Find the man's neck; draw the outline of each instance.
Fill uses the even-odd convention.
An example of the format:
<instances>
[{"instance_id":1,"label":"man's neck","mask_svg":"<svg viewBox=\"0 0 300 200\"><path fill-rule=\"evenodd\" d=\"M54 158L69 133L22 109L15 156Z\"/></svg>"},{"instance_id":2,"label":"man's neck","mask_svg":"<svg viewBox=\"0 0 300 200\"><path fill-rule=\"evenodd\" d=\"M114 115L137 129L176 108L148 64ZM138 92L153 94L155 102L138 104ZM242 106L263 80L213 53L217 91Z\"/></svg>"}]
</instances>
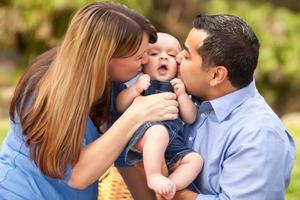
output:
<instances>
[{"instance_id":1,"label":"man's neck","mask_svg":"<svg viewBox=\"0 0 300 200\"><path fill-rule=\"evenodd\" d=\"M211 100L219 98L235 91L239 89L235 87L228 81L225 82L216 86L212 88L211 92L207 100Z\"/></svg>"}]
</instances>

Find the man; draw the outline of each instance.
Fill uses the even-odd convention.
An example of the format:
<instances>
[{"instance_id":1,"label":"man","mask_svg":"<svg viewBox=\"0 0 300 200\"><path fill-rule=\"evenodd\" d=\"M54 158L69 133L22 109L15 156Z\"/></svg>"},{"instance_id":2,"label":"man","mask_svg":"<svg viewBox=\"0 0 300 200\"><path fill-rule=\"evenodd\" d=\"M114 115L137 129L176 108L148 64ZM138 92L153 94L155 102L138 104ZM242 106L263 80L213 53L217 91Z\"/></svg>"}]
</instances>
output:
<instances>
[{"instance_id":1,"label":"man","mask_svg":"<svg viewBox=\"0 0 300 200\"><path fill-rule=\"evenodd\" d=\"M255 34L245 21L235 16L227 15L214 15L210 16L198 16L194 19L192 28L185 42L185 49L178 56L180 76L186 87L187 92L192 94L198 105L198 113L196 121L185 128L186 143L201 155L204 160L204 168L189 188L177 193L175 199L220 200L236 199L241 200L283 200L285 192L288 186L295 156L295 146L293 140L279 119L256 89L253 77L257 64L259 52L259 43ZM139 198L138 189L133 190L133 185L141 187L142 180L136 180L138 176L129 177L133 170L124 168L121 172L135 197Z\"/></svg>"},{"instance_id":2,"label":"man","mask_svg":"<svg viewBox=\"0 0 300 200\"><path fill-rule=\"evenodd\" d=\"M280 120L267 104L256 88L253 76L258 61L259 49L259 43L255 34L245 21L235 16L227 15L215 15L211 16L197 16L193 22L193 27L188 36L185 43L185 49L178 57L180 74L188 92L198 99L198 117L196 122L185 129L186 140L187 144L193 147L203 158L205 163L203 170L190 187L191 190L185 190L177 194L176 199L192 199L203 200L218 199L223 200L227 199L250 200L283 200L289 182L295 156L295 148L293 140L282 124Z\"/></svg>"}]
</instances>

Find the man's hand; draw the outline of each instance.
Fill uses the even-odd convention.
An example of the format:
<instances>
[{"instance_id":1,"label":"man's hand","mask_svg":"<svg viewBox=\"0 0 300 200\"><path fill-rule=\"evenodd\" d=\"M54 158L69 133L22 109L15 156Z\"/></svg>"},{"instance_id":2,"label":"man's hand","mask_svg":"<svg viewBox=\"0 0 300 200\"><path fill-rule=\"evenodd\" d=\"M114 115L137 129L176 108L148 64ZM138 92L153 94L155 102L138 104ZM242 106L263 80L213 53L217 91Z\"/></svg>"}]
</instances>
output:
<instances>
[{"instance_id":1,"label":"man's hand","mask_svg":"<svg viewBox=\"0 0 300 200\"><path fill-rule=\"evenodd\" d=\"M192 190L186 189L182 189L184 190L181 190L177 192L176 193L174 198L172 199L175 200L196 200L196 199L198 195L197 193L190 191Z\"/></svg>"}]
</instances>

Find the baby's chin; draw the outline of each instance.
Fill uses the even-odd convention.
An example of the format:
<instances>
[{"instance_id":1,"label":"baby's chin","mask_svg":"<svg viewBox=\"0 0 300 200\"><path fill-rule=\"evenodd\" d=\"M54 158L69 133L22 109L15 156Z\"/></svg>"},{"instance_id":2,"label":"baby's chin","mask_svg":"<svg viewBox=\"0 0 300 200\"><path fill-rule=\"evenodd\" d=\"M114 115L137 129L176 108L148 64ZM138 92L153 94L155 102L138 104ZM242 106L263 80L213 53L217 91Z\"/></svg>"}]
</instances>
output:
<instances>
[{"instance_id":1,"label":"baby's chin","mask_svg":"<svg viewBox=\"0 0 300 200\"><path fill-rule=\"evenodd\" d=\"M168 74L161 75L157 74L153 76L150 75L151 80L167 81L170 81L174 78L176 77L172 77Z\"/></svg>"}]
</instances>

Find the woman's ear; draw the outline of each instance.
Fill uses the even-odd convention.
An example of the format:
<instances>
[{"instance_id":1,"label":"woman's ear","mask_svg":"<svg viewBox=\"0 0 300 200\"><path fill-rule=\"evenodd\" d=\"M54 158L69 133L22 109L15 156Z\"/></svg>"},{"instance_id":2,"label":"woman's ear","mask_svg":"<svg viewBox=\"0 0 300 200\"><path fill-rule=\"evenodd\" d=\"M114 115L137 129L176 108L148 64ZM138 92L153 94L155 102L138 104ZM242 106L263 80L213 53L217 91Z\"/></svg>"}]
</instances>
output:
<instances>
[{"instance_id":1,"label":"woman's ear","mask_svg":"<svg viewBox=\"0 0 300 200\"><path fill-rule=\"evenodd\" d=\"M213 68L212 67L211 75L212 75L210 83L211 86L216 86L222 83L226 80L227 80L228 75L228 71L226 67L222 66L217 66Z\"/></svg>"}]
</instances>

